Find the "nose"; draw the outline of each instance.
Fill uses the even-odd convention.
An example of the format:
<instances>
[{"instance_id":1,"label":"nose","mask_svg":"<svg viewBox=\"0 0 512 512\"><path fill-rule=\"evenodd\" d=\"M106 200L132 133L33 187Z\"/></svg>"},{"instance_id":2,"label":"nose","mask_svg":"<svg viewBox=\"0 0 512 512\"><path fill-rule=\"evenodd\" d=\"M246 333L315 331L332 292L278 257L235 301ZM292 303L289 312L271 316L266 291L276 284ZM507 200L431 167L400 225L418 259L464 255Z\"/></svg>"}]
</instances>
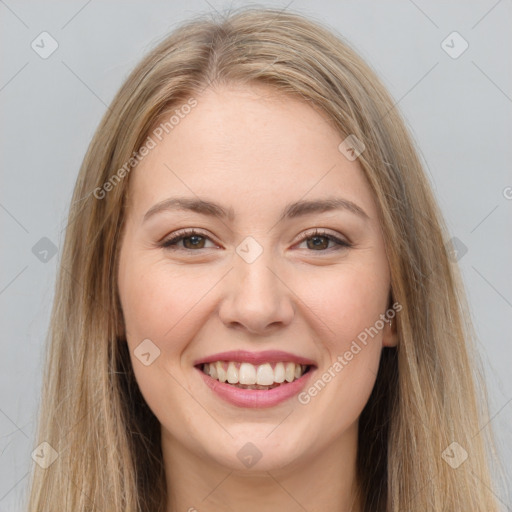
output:
<instances>
[{"instance_id":1,"label":"nose","mask_svg":"<svg viewBox=\"0 0 512 512\"><path fill-rule=\"evenodd\" d=\"M264 335L289 325L294 315L293 294L283 278L275 268L276 266L271 257L267 257L265 251L256 261L249 263L237 256L235 257L234 268L229 274L224 284L226 292L225 297L219 309L219 317L228 328L245 329L248 333Z\"/></svg>"}]
</instances>

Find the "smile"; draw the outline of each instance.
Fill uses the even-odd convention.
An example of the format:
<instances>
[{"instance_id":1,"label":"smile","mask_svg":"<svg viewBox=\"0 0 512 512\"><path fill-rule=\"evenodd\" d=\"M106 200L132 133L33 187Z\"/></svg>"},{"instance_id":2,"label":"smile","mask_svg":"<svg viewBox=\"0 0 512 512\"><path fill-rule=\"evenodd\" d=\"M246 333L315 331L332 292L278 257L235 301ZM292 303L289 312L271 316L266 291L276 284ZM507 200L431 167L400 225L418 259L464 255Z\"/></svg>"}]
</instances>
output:
<instances>
[{"instance_id":1,"label":"smile","mask_svg":"<svg viewBox=\"0 0 512 512\"><path fill-rule=\"evenodd\" d=\"M292 362L276 362L272 363L268 362L258 365L254 365L248 362L224 361L218 361L203 364L201 369L205 374L222 383L226 382L239 388L244 389L261 390L272 389L279 386L285 382L290 383L298 379L310 370L310 365L304 365Z\"/></svg>"},{"instance_id":2,"label":"smile","mask_svg":"<svg viewBox=\"0 0 512 512\"><path fill-rule=\"evenodd\" d=\"M313 360L283 351L266 351L257 353L239 350L214 354L194 362L194 366L208 389L217 397L238 407L253 408L263 408L275 406L296 396L305 386L318 367Z\"/></svg>"}]
</instances>

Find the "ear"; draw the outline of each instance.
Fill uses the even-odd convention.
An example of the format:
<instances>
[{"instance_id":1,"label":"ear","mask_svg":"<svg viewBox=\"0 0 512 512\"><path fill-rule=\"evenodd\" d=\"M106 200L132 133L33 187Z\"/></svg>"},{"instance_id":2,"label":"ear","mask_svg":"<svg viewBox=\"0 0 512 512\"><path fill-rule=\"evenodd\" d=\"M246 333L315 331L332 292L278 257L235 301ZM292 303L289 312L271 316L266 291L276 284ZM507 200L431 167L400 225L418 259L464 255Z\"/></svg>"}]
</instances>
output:
<instances>
[{"instance_id":1,"label":"ear","mask_svg":"<svg viewBox=\"0 0 512 512\"><path fill-rule=\"evenodd\" d=\"M390 288L388 304L388 308L385 314L387 319L384 326L383 330L382 339L382 343L383 347L396 347L398 343L398 336L397 327L398 313L402 308L401 304L394 300L392 288L391 290Z\"/></svg>"},{"instance_id":2,"label":"ear","mask_svg":"<svg viewBox=\"0 0 512 512\"><path fill-rule=\"evenodd\" d=\"M391 319L391 317L385 324L383 330L382 339L382 343L383 347L396 347L398 343L397 323L396 314L395 317Z\"/></svg>"},{"instance_id":3,"label":"ear","mask_svg":"<svg viewBox=\"0 0 512 512\"><path fill-rule=\"evenodd\" d=\"M126 335L125 326L121 311L120 313L116 314L117 319L116 324L116 337L119 339L125 339Z\"/></svg>"}]
</instances>

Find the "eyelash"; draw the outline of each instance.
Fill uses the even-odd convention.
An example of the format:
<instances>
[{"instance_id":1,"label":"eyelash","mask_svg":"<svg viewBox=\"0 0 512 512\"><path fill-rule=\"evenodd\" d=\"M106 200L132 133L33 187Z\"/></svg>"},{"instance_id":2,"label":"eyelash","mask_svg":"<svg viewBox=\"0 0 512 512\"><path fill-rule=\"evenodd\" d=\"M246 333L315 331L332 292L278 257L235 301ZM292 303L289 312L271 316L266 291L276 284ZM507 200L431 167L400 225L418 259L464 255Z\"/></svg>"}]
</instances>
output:
<instances>
[{"instance_id":1,"label":"eyelash","mask_svg":"<svg viewBox=\"0 0 512 512\"><path fill-rule=\"evenodd\" d=\"M310 251L313 252L329 252L332 250L340 250L352 247L352 244L320 229L315 229L313 233L309 232L302 235L298 243L301 243L311 238L320 237L324 237L331 241L336 243L339 246L317 251ZM187 229L177 233L170 238L165 240L159 244L163 249L178 250L182 250L190 252L194 252L194 249L182 248L175 248L176 244L186 238L194 236L200 236L211 241L209 237L202 233L193 229Z\"/></svg>"}]
</instances>

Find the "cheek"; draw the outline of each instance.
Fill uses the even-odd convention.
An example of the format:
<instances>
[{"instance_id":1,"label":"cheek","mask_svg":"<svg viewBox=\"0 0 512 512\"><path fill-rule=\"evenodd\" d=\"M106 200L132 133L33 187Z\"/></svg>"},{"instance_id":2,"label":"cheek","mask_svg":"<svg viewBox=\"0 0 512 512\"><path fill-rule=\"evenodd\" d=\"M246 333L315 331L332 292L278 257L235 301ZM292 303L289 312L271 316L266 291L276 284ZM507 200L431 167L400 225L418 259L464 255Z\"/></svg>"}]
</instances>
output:
<instances>
[{"instance_id":1,"label":"cheek","mask_svg":"<svg viewBox=\"0 0 512 512\"><path fill-rule=\"evenodd\" d=\"M173 269L164 263L147 261L142 257L138 259L127 259L121 270L124 274L120 280L120 295L127 331L135 339L139 337L148 338L162 341L169 336L173 331L177 332L187 324L188 316L193 316L194 309L210 287L209 283L210 277L198 275L194 276L188 271L185 278L182 269Z\"/></svg>"},{"instance_id":2,"label":"cheek","mask_svg":"<svg viewBox=\"0 0 512 512\"><path fill-rule=\"evenodd\" d=\"M325 337L327 347L331 353L344 351L346 346L362 332L374 325L381 314L385 313L387 307L389 290L389 281L385 267L379 266L379 262L361 262L337 267L328 272L323 269L323 274L317 279L308 280L301 293L305 303L311 308L322 322L324 326L322 333Z\"/></svg>"},{"instance_id":3,"label":"cheek","mask_svg":"<svg viewBox=\"0 0 512 512\"><path fill-rule=\"evenodd\" d=\"M321 344L325 355L322 366L304 391L299 397L299 401L310 414L322 418L323 426L321 432L315 433L316 442L320 447L332 441L356 422L368 400L374 386L380 362L382 329L374 329L379 316L386 311L388 292L386 279L371 272L359 272L354 268L349 272L335 272L331 280L326 280L323 293L309 294L309 304L314 304L315 316L321 319L329 328L322 328Z\"/></svg>"},{"instance_id":4,"label":"cheek","mask_svg":"<svg viewBox=\"0 0 512 512\"><path fill-rule=\"evenodd\" d=\"M378 370L382 344L382 332L384 324L379 316L385 313L388 305L389 279L386 266L379 260L360 258L359 261L334 268L317 279L313 279L302 288L301 296L305 298L304 303L315 313L308 315L310 319L316 318L314 332L322 346L325 356L321 370L313 382L317 382L315 389L306 390L309 396L304 397L304 404L310 399L321 410L325 408L324 414L333 419L331 426L334 432L338 421L354 420L360 413L372 390Z\"/></svg>"},{"instance_id":5,"label":"cheek","mask_svg":"<svg viewBox=\"0 0 512 512\"><path fill-rule=\"evenodd\" d=\"M143 255L126 257L120 266L119 290L125 321L127 337L131 361L139 388L146 402L162 424L171 425L188 425L192 416L200 414L195 402L190 400L188 386L182 372L181 363L181 356L201 325L197 317L208 313L204 310L205 303L201 299L215 283L211 271L208 275L192 275L180 268L174 269L162 262L149 261ZM149 349L153 362L146 366L137 358L137 350L142 341L147 339L151 340L159 348L158 356L153 359L152 347ZM168 403L179 404L179 407L170 408Z\"/></svg>"}]
</instances>

